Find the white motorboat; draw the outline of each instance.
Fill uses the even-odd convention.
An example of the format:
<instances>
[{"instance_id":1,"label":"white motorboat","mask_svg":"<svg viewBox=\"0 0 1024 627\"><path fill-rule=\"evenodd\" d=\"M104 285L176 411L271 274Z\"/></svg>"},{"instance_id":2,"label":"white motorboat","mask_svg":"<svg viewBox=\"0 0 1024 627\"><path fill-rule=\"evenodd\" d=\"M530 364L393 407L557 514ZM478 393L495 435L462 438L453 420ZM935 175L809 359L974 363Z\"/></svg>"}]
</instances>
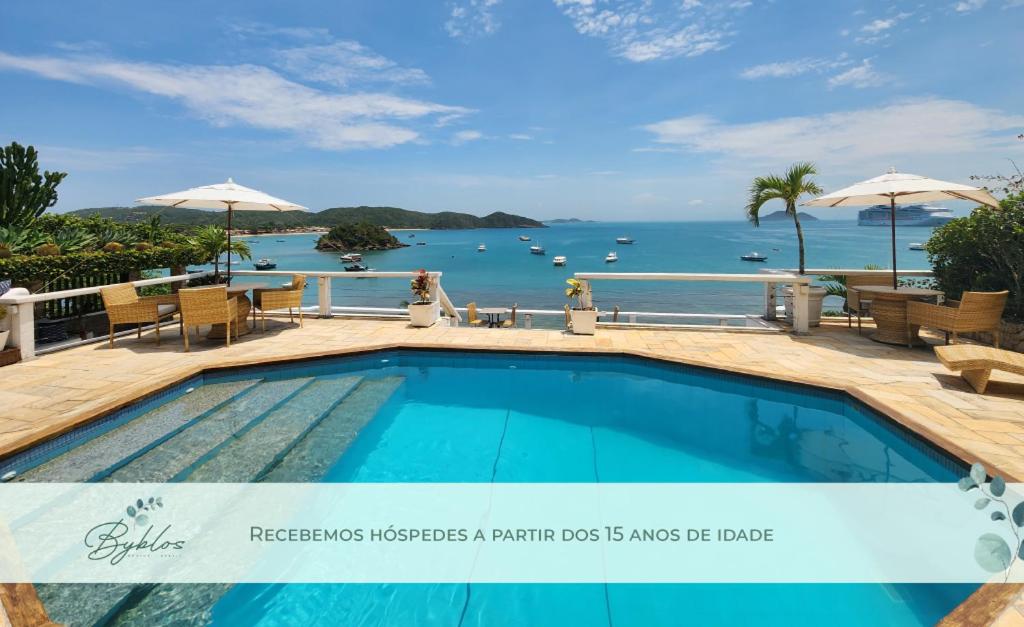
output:
<instances>
[{"instance_id":1,"label":"white motorboat","mask_svg":"<svg viewBox=\"0 0 1024 627\"><path fill-rule=\"evenodd\" d=\"M531 236L521 235L517 238L521 241L531 241Z\"/></svg>"},{"instance_id":2,"label":"white motorboat","mask_svg":"<svg viewBox=\"0 0 1024 627\"><path fill-rule=\"evenodd\" d=\"M918 251L922 251L926 250L924 243L910 243L908 247L910 251L911 250Z\"/></svg>"},{"instance_id":3,"label":"white motorboat","mask_svg":"<svg viewBox=\"0 0 1024 627\"><path fill-rule=\"evenodd\" d=\"M635 240L629 237L619 237L617 238L616 239L616 243L619 244L633 244Z\"/></svg>"},{"instance_id":4,"label":"white motorboat","mask_svg":"<svg viewBox=\"0 0 1024 627\"><path fill-rule=\"evenodd\" d=\"M481 243L477 248L477 251L480 252L486 252L487 249L485 244Z\"/></svg>"},{"instance_id":5,"label":"white motorboat","mask_svg":"<svg viewBox=\"0 0 1024 627\"><path fill-rule=\"evenodd\" d=\"M567 257L559 255L553 258L553 266L565 266L567 263Z\"/></svg>"},{"instance_id":6,"label":"white motorboat","mask_svg":"<svg viewBox=\"0 0 1024 627\"><path fill-rule=\"evenodd\" d=\"M618 257L616 252L612 251L607 254L605 258L605 262L608 263L616 262L618 261Z\"/></svg>"},{"instance_id":7,"label":"white motorboat","mask_svg":"<svg viewBox=\"0 0 1024 627\"><path fill-rule=\"evenodd\" d=\"M767 260L767 256L755 251L741 256L740 257L741 260L751 262L764 262Z\"/></svg>"},{"instance_id":8,"label":"white motorboat","mask_svg":"<svg viewBox=\"0 0 1024 627\"><path fill-rule=\"evenodd\" d=\"M358 253L347 253L349 254L343 254L340 258L341 263L353 263L362 261L362 256Z\"/></svg>"},{"instance_id":9,"label":"white motorboat","mask_svg":"<svg viewBox=\"0 0 1024 627\"><path fill-rule=\"evenodd\" d=\"M545 249L538 243L530 247L530 253L536 255L545 255L546 253Z\"/></svg>"}]
</instances>

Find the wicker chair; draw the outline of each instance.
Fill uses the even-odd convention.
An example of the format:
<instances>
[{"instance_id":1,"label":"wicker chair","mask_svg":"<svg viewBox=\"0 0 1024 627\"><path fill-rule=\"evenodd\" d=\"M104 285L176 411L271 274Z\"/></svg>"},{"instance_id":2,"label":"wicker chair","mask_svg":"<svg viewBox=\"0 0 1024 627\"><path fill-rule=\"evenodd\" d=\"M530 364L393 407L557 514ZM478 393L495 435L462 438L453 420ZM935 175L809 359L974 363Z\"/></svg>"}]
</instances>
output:
<instances>
[{"instance_id":1,"label":"wicker chair","mask_svg":"<svg viewBox=\"0 0 1024 627\"><path fill-rule=\"evenodd\" d=\"M870 299L862 299L857 287L880 286L886 285L886 278L868 275L848 275L846 279L847 293L845 307L848 317L848 327L852 327L852 317L856 315L858 324L858 333L861 333L863 316L870 316Z\"/></svg>"},{"instance_id":2,"label":"wicker chair","mask_svg":"<svg viewBox=\"0 0 1024 627\"><path fill-rule=\"evenodd\" d=\"M995 347L999 348L1000 336L1000 323L1008 296L1008 290L998 292L964 292L960 301L947 301L947 305L936 305L911 300L907 304L907 325L909 330L916 326L937 329L945 332L948 345L951 333L954 341L958 341L958 334L966 332L992 332Z\"/></svg>"},{"instance_id":3,"label":"wicker chair","mask_svg":"<svg viewBox=\"0 0 1024 627\"><path fill-rule=\"evenodd\" d=\"M262 332L266 331L266 324L265 311L288 309L290 322L294 322L293 309L298 309L299 325L303 327L302 297L307 281L305 275L296 274L289 285L281 288L267 288L254 290L252 314L254 327L256 320L256 309L260 310L262 326Z\"/></svg>"},{"instance_id":4,"label":"wicker chair","mask_svg":"<svg viewBox=\"0 0 1024 627\"><path fill-rule=\"evenodd\" d=\"M232 322L234 326L235 339L238 339L239 327L237 298L228 299L226 285L209 287L185 289L178 292L180 302L182 321L184 328L183 334L186 353L190 350L188 329L209 324L227 324L226 345L230 347Z\"/></svg>"},{"instance_id":5,"label":"wicker chair","mask_svg":"<svg viewBox=\"0 0 1024 627\"><path fill-rule=\"evenodd\" d=\"M516 325L516 315L518 306L516 302L511 309L510 318L502 322L502 328L514 328Z\"/></svg>"},{"instance_id":6,"label":"wicker chair","mask_svg":"<svg viewBox=\"0 0 1024 627\"><path fill-rule=\"evenodd\" d=\"M568 331L572 329L571 316L570 311L570 307L567 303L564 307L565 325L565 329Z\"/></svg>"},{"instance_id":7,"label":"wicker chair","mask_svg":"<svg viewBox=\"0 0 1024 627\"><path fill-rule=\"evenodd\" d=\"M142 324L155 324L156 345L160 345L160 322L166 318L172 318L178 310L178 299L176 295L140 297L131 283L123 283L102 288L100 292L109 321L109 347L114 348L114 326L121 324L138 324L137 337L141 338Z\"/></svg>"},{"instance_id":8,"label":"wicker chair","mask_svg":"<svg viewBox=\"0 0 1024 627\"><path fill-rule=\"evenodd\" d=\"M467 306L467 322L470 326L479 327L483 325L484 321L478 317L476 302L470 302Z\"/></svg>"}]
</instances>

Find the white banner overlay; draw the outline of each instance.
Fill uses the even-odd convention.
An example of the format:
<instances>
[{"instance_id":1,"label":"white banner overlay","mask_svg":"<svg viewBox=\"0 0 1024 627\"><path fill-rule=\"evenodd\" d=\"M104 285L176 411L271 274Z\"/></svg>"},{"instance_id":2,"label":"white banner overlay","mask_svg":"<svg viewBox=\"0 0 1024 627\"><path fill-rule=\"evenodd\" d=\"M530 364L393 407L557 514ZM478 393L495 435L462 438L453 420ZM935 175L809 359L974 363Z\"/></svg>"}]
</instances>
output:
<instances>
[{"instance_id":1,"label":"white banner overlay","mask_svg":"<svg viewBox=\"0 0 1024 627\"><path fill-rule=\"evenodd\" d=\"M912 583L1024 581L1024 570L1017 555L1021 540L1013 509L1024 494L1022 485L1010 485L1001 497L980 503L992 494L960 491L955 484L96 484L0 484L0 582L178 582L182 583L359 582L535 582Z\"/></svg>"}]
</instances>

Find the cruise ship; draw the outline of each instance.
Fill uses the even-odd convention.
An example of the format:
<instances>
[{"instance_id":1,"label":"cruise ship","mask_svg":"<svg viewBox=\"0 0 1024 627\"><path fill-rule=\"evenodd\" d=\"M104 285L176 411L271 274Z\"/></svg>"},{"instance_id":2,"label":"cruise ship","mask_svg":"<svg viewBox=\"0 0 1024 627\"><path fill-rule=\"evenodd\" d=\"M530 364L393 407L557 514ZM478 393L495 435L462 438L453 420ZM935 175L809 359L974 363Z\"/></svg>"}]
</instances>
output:
<instances>
[{"instance_id":1,"label":"cruise ship","mask_svg":"<svg viewBox=\"0 0 1024 627\"><path fill-rule=\"evenodd\" d=\"M939 226L945 224L954 218L953 214L946 208L927 205L896 206L896 226ZM858 214L858 226L889 226L891 222L891 208L887 205L877 205L861 210Z\"/></svg>"}]
</instances>

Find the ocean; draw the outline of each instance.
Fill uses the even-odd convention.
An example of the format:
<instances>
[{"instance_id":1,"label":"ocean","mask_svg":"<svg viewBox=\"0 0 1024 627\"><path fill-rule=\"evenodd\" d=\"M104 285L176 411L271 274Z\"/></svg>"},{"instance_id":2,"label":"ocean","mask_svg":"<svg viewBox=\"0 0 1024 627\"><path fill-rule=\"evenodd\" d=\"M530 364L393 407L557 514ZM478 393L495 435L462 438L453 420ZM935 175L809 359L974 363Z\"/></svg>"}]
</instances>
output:
<instances>
[{"instance_id":1,"label":"ocean","mask_svg":"<svg viewBox=\"0 0 1024 627\"><path fill-rule=\"evenodd\" d=\"M518 305L527 309L562 309L565 283L575 272L652 272L751 273L767 268L797 268L798 256L795 231L791 222L765 223L758 229L745 222L729 222L612 222L557 224L545 229L488 229L440 231L394 231L398 239L413 246L395 250L363 253L364 264L379 271L412 271L422 268L443 273L442 286L459 307L473 300L481 307ZM604 311L617 306L624 311L756 314L762 309L762 287L758 284L725 283L594 281L594 302ZM862 268L868 263L890 268L889 228L857 226L855 221L820 221L804 223L807 268ZM343 270L337 254L315 251L316 234L246 237L255 259L266 257L277 263L277 270L293 271ZM405 280L336 278L332 282L334 306L399 307L411 297ZM897 232L898 267L902 269L930 269L925 251L908 251L908 243L928 241L933 227L900 227ZM742 262L740 256L754 250L769 256L766 263ZM537 242L546 249L546 256L531 255L528 247ZM306 302L314 305L317 300L315 280L307 291ZM553 256L566 255L569 263L564 267L553 267ZM621 236L633 237L635 245L617 245L614 239ZM609 250L618 252L618 263L603 262ZM252 261L236 262L244 269L253 270ZM254 282L266 280L241 276L236 281ZM518 241L518 235L529 235L533 242ZM487 245L487 252L476 252L480 243ZM826 308L841 304L827 302Z\"/></svg>"}]
</instances>

